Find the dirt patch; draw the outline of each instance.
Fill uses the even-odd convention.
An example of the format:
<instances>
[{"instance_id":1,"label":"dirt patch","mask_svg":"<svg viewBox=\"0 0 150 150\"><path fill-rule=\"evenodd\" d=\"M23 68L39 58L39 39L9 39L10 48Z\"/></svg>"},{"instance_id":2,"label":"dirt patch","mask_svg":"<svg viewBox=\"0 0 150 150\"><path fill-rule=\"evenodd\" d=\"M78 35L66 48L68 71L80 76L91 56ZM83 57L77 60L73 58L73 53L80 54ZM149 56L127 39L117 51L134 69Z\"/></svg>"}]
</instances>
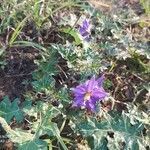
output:
<instances>
[{"instance_id":1,"label":"dirt patch","mask_svg":"<svg viewBox=\"0 0 150 150\"><path fill-rule=\"evenodd\" d=\"M3 70L1 68L0 73L0 99L1 101L4 96L8 95L11 100L15 99L13 98L18 98L21 100L23 99L23 95L25 91L29 90L30 86L29 84L23 84L23 81L31 81L32 77L31 73L36 69L36 64L35 66L34 61L38 55L38 51L30 47L26 47L28 48L11 48L6 50L6 57L5 57L7 64Z\"/></svg>"}]
</instances>

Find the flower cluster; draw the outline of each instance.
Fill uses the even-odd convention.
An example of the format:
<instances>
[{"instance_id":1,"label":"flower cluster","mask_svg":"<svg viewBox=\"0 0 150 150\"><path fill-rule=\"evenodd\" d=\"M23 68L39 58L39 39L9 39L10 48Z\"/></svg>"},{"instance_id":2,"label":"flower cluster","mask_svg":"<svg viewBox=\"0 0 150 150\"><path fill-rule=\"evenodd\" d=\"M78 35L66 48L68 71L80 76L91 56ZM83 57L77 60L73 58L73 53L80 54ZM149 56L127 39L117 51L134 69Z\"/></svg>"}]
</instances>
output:
<instances>
[{"instance_id":1,"label":"flower cluster","mask_svg":"<svg viewBox=\"0 0 150 150\"><path fill-rule=\"evenodd\" d=\"M90 31L89 33L90 26L89 21L86 19L85 19L79 29L80 35L85 39L83 40L89 41L90 39Z\"/></svg>"},{"instance_id":2,"label":"flower cluster","mask_svg":"<svg viewBox=\"0 0 150 150\"><path fill-rule=\"evenodd\" d=\"M108 94L109 93L106 93L102 86L103 85L104 77L105 76L102 76L98 79L96 81L95 76L93 77L89 80L88 80L84 83L79 85L75 88L72 89L73 92L75 97L74 100L73 106L77 107L81 107L83 106L85 108L94 112L96 109L96 105L97 101L99 101L105 98Z\"/></svg>"}]
</instances>

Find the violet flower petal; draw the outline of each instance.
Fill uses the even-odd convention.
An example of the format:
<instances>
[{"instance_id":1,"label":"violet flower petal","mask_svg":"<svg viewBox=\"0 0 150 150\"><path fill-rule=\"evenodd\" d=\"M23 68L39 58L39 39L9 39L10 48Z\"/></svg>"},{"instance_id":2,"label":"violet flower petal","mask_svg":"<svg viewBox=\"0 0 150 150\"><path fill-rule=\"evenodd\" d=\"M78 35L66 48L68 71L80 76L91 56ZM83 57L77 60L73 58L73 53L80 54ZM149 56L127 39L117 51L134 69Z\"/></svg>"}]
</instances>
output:
<instances>
[{"instance_id":1,"label":"violet flower petal","mask_svg":"<svg viewBox=\"0 0 150 150\"><path fill-rule=\"evenodd\" d=\"M86 18L83 22L83 28L88 29L89 27L89 22Z\"/></svg>"},{"instance_id":2,"label":"violet flower petal","mask_svg":"<svg viewBox=\"0 0 150 150\"><path fill-rule=\"evenodd\" d=\"M104 79L104 75L101 76L101 77L97 79L98 84L101 88L103 85Z\"/></svg>"},{"instance_id":3,"label":"violet flower petal","mask_svg":"<svg viewBox=\"0 0 150 150\"><path fill-rule=\"evenodd\" d=\"M73 107L76 106L74 107L79 107L84 106L83 99L83 97L81 95L80 97L76 97L74 103L73 102Z\"/></svg>"},{"instance_id":4,"label":"violet flower petal","mask_svg":"<svg viewBox=\"0 0 150 150\"><path fill-rule=\"evenodd\" d=\"M86 31L86 29L82 27L81 28L80 26L79 31L82 36L84 36L84 34Z\"/></svg>"},{"instance_id":5,"label":"violet flower petal","mask_svg":"<svg viewBox=\"0 0 150 150\"><path fill-rule=\"evenodd\" d=\"M92 103L88 101L84 104L86 104L86 108L94 112L96 108L94 103Z\"/></svg>"},{"instance_id":6,"label":"violet flower petal","mask_svg":"<svg viewBox=\"0 0 150 150\"><path fill-rule=\"evenodd\" d=\"M96 98L94 99L99 99L100 100L104 98L108 95L102 88L98 89L95 89L92 94L92 97Z\"/></svg>"},{"instance_id":7,"label":"violet flower petal","mask_svg":"<svg viewBox=\"0 0 150 150\"><path fill-rule=\"evenodd\" d=\"M90 41L91 37L90 39L90 33L88 32L89 28L90 25L88 20L86 19L82 22L82 26L80 26L79 31L82 37L84 37L84 40L89 41Z\"/></svg>"},{"instance_id":8,"label":"violet flower petal","mask_svg":"<svg viewBox=\"0 0 150 150\"><path fill-rule=\"evenodd\" d=\"M87 37L89 37L89 32L85 31L83 33L82 31L82 36L86 38ZM81 33L81 32L80 31L80 33Z\"/></svg>"},{"instance_id":9,"label":"violet flower petal","mask_svg":"<svg viewBox=\"0 0 150 150\"><path fill-rule=\"evenodd\" d=\"M84 38L85 41L90 42L91 38L89 34L88 36Z\"/></svg>"},{"instance_id":10,"label":"violet flower petal","mask_svg":"<svg viewBox=\"0 0 150 150\"><path fill-rule=\"evenodd\" d=\"M84 94L86 92L85 87L81 85L82 86L77 86L77 87L73 89L73 92L76 94Z\"/></svg>"},{"instance_id":11,"label":"violet flower petal","mask_svg":"<svg viewBox=\"0 0 150 150\"><path fill-rule=\"evenodd\" d=\"M91 92L94 88L96 84L95 77L94 75L89 81L88 84L88 90L87 88L88 92Z\"/></svg>"}]
</instances>

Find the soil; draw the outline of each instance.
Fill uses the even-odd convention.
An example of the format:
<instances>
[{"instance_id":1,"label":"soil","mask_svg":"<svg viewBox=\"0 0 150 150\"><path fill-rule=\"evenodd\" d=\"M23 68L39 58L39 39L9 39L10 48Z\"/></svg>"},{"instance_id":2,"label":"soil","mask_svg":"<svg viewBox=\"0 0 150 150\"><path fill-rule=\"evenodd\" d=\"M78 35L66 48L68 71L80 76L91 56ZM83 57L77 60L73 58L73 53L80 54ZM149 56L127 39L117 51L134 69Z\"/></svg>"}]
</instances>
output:
<instances>
[{"instance_id":1,"label":"soil","mask_svg":"<svg viewBox=\"0 0 150 150\"><path fill-rule=\"evenodd\" d=\"M5 68L0 70L0 99L1 101L3 97L7 95L10 99L11 100L18 98L21 100L23 100L23 93L30 89L30 85L23 84L23 81L31 81L32 78L31 73L36 69L36 65L34 63L34 59L38 56L38 52L34 49L30 47L26 48L19 48L15 47L13 48L7 49L5 57L6 61L6 65Z\"/></svg>"}]
</instances>

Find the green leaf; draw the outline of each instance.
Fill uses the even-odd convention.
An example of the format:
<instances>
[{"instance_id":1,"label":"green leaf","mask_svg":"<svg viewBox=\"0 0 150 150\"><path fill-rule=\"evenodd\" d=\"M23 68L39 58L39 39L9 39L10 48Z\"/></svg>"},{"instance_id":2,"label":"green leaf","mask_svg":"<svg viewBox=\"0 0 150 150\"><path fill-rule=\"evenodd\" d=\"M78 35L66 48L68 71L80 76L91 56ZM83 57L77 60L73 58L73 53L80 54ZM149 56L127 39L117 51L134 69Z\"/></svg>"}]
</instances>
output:
<instances>
[{"instance_id":1,"label":"green leaf","mask_svg":"<svg viewBox=\"0 0 150 150\"><path fill-rule=\"evenodd\" d=\"M32 100L29 100L27 99L23 102L22 103L21 108L24 110L30 110L32 107Z\"/></svg>"},{"instance_id":2,"label":"green leaf","mask_svg":"<svg viewBox=\"0 0 150 150\"><path fill-rule=\"evenodd\" d=\"M130 142L132 141L131 148L130 148L131 150L139 150L139 144L138 143L137 140L133 140L133 141L131 140ZM128 149L129 149L129 148Z\"/></svg>"},{"instance_id":3,"label":"green leaf","mask_svg":"<svg viewBox=\"0 0 150 150\"><path fill-rule=\"evenodd\" d=\"M14 31L9 41L9 45L12 46L13 43L16 39L20 33L23 28L23 27L25 23L29 17L30 16L26 16L21 22L20 21L17 27Z\"/></svg>"},{"instance_id":4,"label":"green leaf","mask_svg":"<svg viewBox=\"0 0 150 150\"><path fill-rule=\"evenodd\" d=\"M39 139L36 139L32 141L29 141L25 143L19 145L18 150L32 150L30 149L35 150L47 150L47 143L46 142Z\"/></svg>"},{"instance_id":5,"label":"green leaf","mask_svg":"<svg viewBox=\"0 0 150 150\"><path fill-rule=\"evenodd\" d=\"M57 138L64 150L68 150L68 149L64 143L60 135L60 132L57 126L57 124L53 123L52 122L51 127L53 133Z\"/></svg>"},{"instance_id":6,"label":"green leaf","mask_svg":"<svg viewBox=\"0 0 150 150\"><path fill-rule=\"evenodd\" d=\"M32 134L28 131L21 130L20 128L16 128L15 130L12 130L7 133L8 137L10 138L12 142L20 144L24 143L28 141L32 141L34 138L34 134Z\"/></svg>"},{"instance_id":7,"label":"green leaf","mask_svg":"<svg viewBox=\"0 0 150 150\"><path fill-rule=\"evenodd\" d=\"M76 46L77 45L78 45L82 43L80 38L79 37L79 36L76 31L76 30L70 27L64 27L66 28L62 28L61 31L70 35L74 38Z\"/></svg>"},{"instance_id":8,"label":"green leaf","mask_svg":"<svg viewBox=\"0 0 150 150\"><path fill-rule=\"evenodd\" d=\"M58 51L58 52L62 57L63 58L68 61L66 62L69 64L75 64L78 57L74 49L75 49L73 45L72 44L66 47L62 46L64 45L58 44L60 45L53 44L52 46L54 50Z\"/></svg>"},{"instance_id":9,"label":"green leaf","mask_svg":"<svg viewBox=\"0 0 150 150\"><path fill-rule=\"evenodd\" d=\"M148 0L140 0L140 2L145 10L145 11L149 16L150 14L150 4Z\"/></svg>"},{"instance_id":10,"label":"green leaf","mask_svg":"<svg viewBox=\"0 0 150 150\"><path fill-rule=\"evenodd\" d=\"M100 136L99 134L103 134L99 132L98 135L96 136L94 135L87 138L88 143L91 148L91 149L96 150L108 150L107 144L108 142L106 138L105 139L104 135L102 135Z\"/></svg>"},{"instance_id":11,"label":"green leaf","mask_svg":"<svg viewBox=\"0 0 150 150\"><path fill-rule=\"evenodd\" d=\"M137 149L138 150L138 144L137 140L141 140L140 136L141 132L143 129L143 125L139 122L138 121L134 124L131 124L130 122L130 118L125 115L124 113L121 115L120 115L115 112L110 112L110 116L107 116L107 121L106 119L104 120L98 121L94 118L87 118L87 120L83 120L83 122L78 123L77 126L78 131L85 137L86 137L88 140L90 136L90 140L91 139L89 143L92 149L96 150L101 149L107 149L107 146L111 147L109 148L119 149L118 147L122 148L121 147L120 142L124 142L126 143L126 147L132 149L136 147ZM107 141L108 132L112 132L114 135L113 141L112 142L109 140Z\"/></svg>"},{"instance_id":12,"label":"green leaf","mask_svg":"<svg viewBox=\"0 0 150 150\"><path fill-rule=\"evenodd\" d=\"M108 142L106 138L104 137L102 137L99 141L99 142L94 145L98 146L95 148L98 150L102 149L103 150L108 150L107 143L108 145Z\"/></svg>"},{"instance_id":13,"label":"green leaf","mask_svg":"<svg viewBox=\"0 0 150 150\"><path fill-rule=\"evenodd\" d=\"M50 109L49 107L47 111L45 111L44 118L43 116L41 122L39 122L39 125L35 123L35 127L34 128L35 132L38 131L36 134L36 137L39 137L45 134L48 134L50 136L56 137L58 141L59 141L61 145L64 150L68 150L62 139L60 135L60 132L58 128L56 123L51 122L51 119L57 116L60 112L59 110L52 106Z\"/></svg>"},{"instance_id":14,"label":"green leaf","mask_svg":"<svg viewBox=\"0 0 150 150\"><path fill-rule=\"evenodd\" d=\"M45 55L47 56L48 55L47 52L48 52L46 48L41 45L37 43L26 41L16 41L12 44L15 46L20 47L29 47L27 46L31 47L30 46L38 50L42 53L42 56Z\"/></svg>"},{"instance_id":15,"label":"green leaf","mask_svg":"<svg viewBox=\"0 0 150 150\"><path fill-rule=\"evenodd\" d=\"M121 115L121 116L116 113L116 116L111 120L110 125L110 126L114 131L125 133L125 136L133 137L137 138L135 137L138 136L142 130L143 129L143 125L139 122L137 120L136 124L132 125L130 122L130 118L125 115L126 114ZM112 111L113 114L110 115L115 115L114 111L113 113Z\"/></svg>"},{"instance_id":16,"label":"green leaf","mask_svg":"<svg viewBox=\"0 0 150 150\"><path fill-rule=\"evenodd\" d=\"M55 75L59 72L58 69L57 65L58 61L58 55L56 55L56 52L51 52L51 54L49 54L49 57L45 57L45 60L42 60L38 62L39 65L38 70L35 71L32 75L33 75L33 79L34 81L32 82L33 86L36 91L36 92L40 92L42 91L47 92L51 90L51 88L53 88L55 84L55 79L54 81L53 75ZM49 49L50 51L52 50L50 49Z\"/></svg>"},{"instance_id":17,"label":"green leaf","mask_svg":"<svg viewBox=\"0 0 150 150\"><path fill-rule=\"evenodd\" d=\"M18 104L18 99L13 100L13 102L11 103L8 97L4 97L4 100L0 102L0 116L4 117L8 123L9 122L10 122L13 117L15 117L17 121L21 122L23 119L23 113L19 107Z\"/></svg>"},{"instance_id":18,"label":"green leaf","mask_svg":"<svg viewBox=\"0 0 150 150\"><path fill-rule=\"evenodd\" d=\"M36 76L36 81L33 81L32 84L34 88L36 91L36 92L47 91L45 90L50 90L52 86L53 87L55 83L55 82L54 78L50 75L49 74L45 74L44 76L38 79Z\"/></svg>"},{"instance_id":19,"label":"green leaf","mask_svg":"<svg viewBox=\"0 0 150 150\"><path fill-rule=\"evenodd\" d=\"M70 97L69 99L68 89L64 87L62 88L61 89L58 93L59 97L59 99L63 102L68 104L69 102L70 104Z\"/></svg>"},{"instance_id":20,"label":"green leaf","mask_svg":"<svg viewBox=\"0 0 150 150\"><path fill-rule=\"evenodd\" d=\"M26 113L30 116L35 116L37 119L36 123L35 121L34 121L31 126L32 127L32 131L34 131L35 132L37 137L39 137L46 134L47 135L51 136L55 136L52 131L52 129L50 125L51 123L51 119L57 117L61 112L56 108L52 106L48 106L50 105L47 103L41 102L39 101L36 106L31 108L30 110L26 111ZM37 114L40 114L41 118L37 118Z\"/></svg>"},{"instance_id":21,"label":"green leaf","mask_svg":"<svg viewBox=\"0 0 150 150\"><path fill-rule=\"evenodd\" d=\"M0 56L2 56L4 54L5 50L4 48L0 48ZM1 45L0 44L0 46L1 46Z\"/></svg>"}]
</instances>

